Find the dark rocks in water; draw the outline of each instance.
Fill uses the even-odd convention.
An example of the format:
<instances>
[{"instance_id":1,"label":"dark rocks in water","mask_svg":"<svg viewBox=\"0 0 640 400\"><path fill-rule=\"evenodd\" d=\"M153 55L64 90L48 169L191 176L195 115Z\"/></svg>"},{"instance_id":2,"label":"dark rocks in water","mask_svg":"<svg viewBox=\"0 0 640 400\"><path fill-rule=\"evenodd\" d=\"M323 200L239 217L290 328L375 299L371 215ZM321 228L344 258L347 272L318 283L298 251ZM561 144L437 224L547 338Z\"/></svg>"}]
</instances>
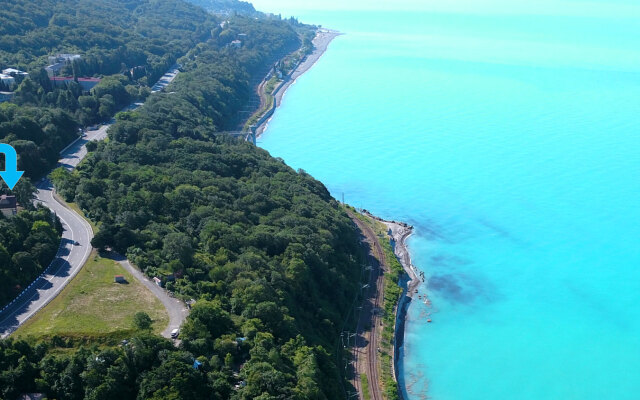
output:
<instances>
[{"instance_id":1,"label":"dark rocks in water","mask_svg":"<svg viewBox=\"0 0 640 400\"><path fill-rule=\"evenodd\" d=\"M436 292L438 292L444 297L451 301L466 303L473 301L477 294L465 288L460 284L458 279L453 275L448 274L444 275L431 276L428 282L428 288Z\"/></svg>"}]
</instances>

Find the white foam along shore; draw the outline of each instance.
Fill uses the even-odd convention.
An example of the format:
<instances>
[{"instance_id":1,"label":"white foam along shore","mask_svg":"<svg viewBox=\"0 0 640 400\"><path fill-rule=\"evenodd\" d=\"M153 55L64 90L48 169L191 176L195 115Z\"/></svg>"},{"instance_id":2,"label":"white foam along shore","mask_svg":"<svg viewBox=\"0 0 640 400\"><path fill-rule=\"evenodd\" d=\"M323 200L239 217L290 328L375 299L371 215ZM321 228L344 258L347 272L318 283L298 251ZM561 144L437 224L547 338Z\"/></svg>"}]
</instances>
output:
<instances>
[{"instance_id":1,"label":"white foam along shore","mask_svg":"<svg viewBox=\"0 0 640 400\"><path fill-rule=\"evenodd\" d=\"M394 378L398 384L399 364L401 359L400 350L404 341L404 335L407 313L408 308L414 296L418 292L417 288L424 279L424 275L419 272L412 263L408 247L406 242L413 232L413 227L403 222L390 221L379 218L365 210L362 213L384 224L389 229L388 233L393 241L393 249L395 254L402 266L408 277L405 289L396 307L396 315L394 331L394 349L392 357L393 372ZM399 387L398 393L401 399L404 399L404 389Z\"/></svg>"},{"instance_id":2,"label":"white foam along shore","mask_svg":"<svg viewBox=\"0 0 640 400\"><path fill-rule=\"evenodd\" d=\"M315 37L312 42L314 46L313 52L305 57L291 73L286 79L286 80L278 89L274 95L274 108L279 107L286 91L298 78L310 69L319 60L335 37L343 34L338 31L326 29L319 29L317 32ZM258 137L264 132L271 118L269 118L257 127L256 133Z\"/></svg>"},{"instance_id":3,"label":"white foam along shore","mask_svg":"<svg viewBox=\"0 0 640 400\"><path fill-rule=\"evenodd\" d=\"M385 220L373 215L364 209L362 213L384 224L389 230L389 234L394 242L394 252L403 267L409 278L407 282L407 296L412 298L416 291L417 286L421 283L418 271L412 263L408 247L406 242L413 232L413 227L403 222L391 221Z\"/></svg>"}]
</instances>

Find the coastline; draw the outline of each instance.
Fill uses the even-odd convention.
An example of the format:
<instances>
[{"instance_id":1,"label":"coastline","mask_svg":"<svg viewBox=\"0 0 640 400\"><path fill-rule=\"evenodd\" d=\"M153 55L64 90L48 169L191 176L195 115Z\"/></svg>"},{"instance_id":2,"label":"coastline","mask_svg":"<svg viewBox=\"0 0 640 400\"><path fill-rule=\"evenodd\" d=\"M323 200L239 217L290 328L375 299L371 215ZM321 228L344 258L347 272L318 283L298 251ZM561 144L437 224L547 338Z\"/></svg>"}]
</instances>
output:
<instances>
[{"instance_id":1,"label":"coastline","mask_svg":"<svg viewBox=\"0 0 640 400\"><path fill-rule=\"evenodd\" d=\"M401 280L400 285L403 290L396 307L395 314L394 341L392 359L392 369L394 377L398 386L398 395L400 399L404 399L405 388L401 387L398 379L399 373L399 364L402 357L399 350L403 346L407 312L415 294L418 292L417 288L423 280L422 275L412 263L407 242L408 238L413 234L414 227L403 222L385 220L376 216L364 209L362 213L370 218L380 222L388 228L388 233L394 253L405 271L405 275Z\"/></svg>"},{"instance_id":2,"label":"coastline","mask_svg":"<svg viewBox=\"0 0 640 400\"><path fill-rule=\"evenodd\" d=\"M404 275L398 285L403 289L395 309L395 324L393 334L393 351L391 355L391 372L397 385L397 392L400 399L404 399L405 388L401 388L398 378L399 374L398 367L401 359L400 350L404 341L404 334L407 311L420 283L424 279L412 263L408 247L406 242L413 233L413 227L403 222L385 220L370 213L366 210L361 210L362 214L383 224L387 227L391 245L394 253L404 270ZM272 107L260 119L255 129L255 135L258 139L266 129L276 109L280 104L288 88L301 76L313 67L326 51L329 45L335 38L343 33L334 30L320 29L313 40L314 48L313 52L305 57L272 93L274 101Z\"/></svg>"},{"instance_id":3,"label":"coastline","mask_svg":"<svg viewBox=\"0 0 640 400\"><path fill-rule=\"evenodd\" d=\"M325 29L318 30L312 42L314 46L313 52L307 55L286 78L275 90L273 94L274 100L273 106L271 110L271 115L260 122L256 128L256 137L260 137L266 129L275 109L280 106L282 100L288 88L301 76L313 67L326 51L330 43L338 36L344 34L338 31Z\"/></svg>"},{"instance_id":4,"label":"coastline","mask_svg":"<svg viewBox=\"0 0 640 400\"><path fill-rule=\"evenodd\" d=\"M407 289L409 293L405 295L412 299L417 287L421 282L418 271L412 263L406 240L413 234L413 226L407 224L403 222L385 220L376 216L365 210L361 212L367 216L384 224L390 231L389 235L392 240L392 245L395 253L409 278L407 282Z\"/></svg>"}]
</instances>

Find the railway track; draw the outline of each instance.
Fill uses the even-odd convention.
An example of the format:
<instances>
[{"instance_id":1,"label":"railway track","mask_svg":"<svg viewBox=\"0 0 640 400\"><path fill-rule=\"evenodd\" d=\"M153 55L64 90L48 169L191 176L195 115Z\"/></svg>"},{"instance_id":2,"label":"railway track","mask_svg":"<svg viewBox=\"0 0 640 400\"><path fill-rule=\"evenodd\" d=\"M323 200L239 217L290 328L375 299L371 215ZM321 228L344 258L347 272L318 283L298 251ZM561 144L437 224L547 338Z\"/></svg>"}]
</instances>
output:
<instances>
[{"instance_id":1,"label":"railway track","mask_svg":"<svg viewBox=\"0 0 640 400\"><path fill-rule=\"evenodd\" d=\"M354 382L354 386L358 392L358 398L364 399L358 374L365 373L369 382L369 392L373 400L383 400L378 367L379 363L378 352L382 327L381 317L378 311L383 303L384 289L384 279L383 275L386 262L384 254L373 229L349 213L351 218L371 245L371 250L367 256L369 263L372 267L369 280L368 291L365 301L357 326L357 340L354 352L354 364L356 375ZM363 327L367 325L366 322L370 322L369 341L365 340ZM366 362L364 365L360 357L362 349L366 355Z\"/></svg>"}]
</instances>

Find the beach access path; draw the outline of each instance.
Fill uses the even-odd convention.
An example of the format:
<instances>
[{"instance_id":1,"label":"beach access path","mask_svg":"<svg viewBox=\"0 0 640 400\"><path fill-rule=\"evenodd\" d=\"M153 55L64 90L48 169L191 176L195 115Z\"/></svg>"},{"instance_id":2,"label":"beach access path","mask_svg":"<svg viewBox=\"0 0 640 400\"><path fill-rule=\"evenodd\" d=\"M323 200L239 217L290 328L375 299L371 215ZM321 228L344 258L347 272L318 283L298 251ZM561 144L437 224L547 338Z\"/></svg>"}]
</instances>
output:
<instances>
[{"instance_id":1,"label":"beach access path","mask_svg":"<svg viewBox=\"0 0 640 400\"><path fill-rule=\"evenodd\" d=\"M93 237L92 228L86 220L67 205L56 193L51 182L45 178L36 184L37 189L35 203L44 205L58 216L63 226L62 240L55 258L45 271L8 305L0 311L0 337L5 338L56 297L77 274L86 262L92 250L91 241ZM87 154L86 144L90 141L100 141L106 138L108 129L116 120L112 120L96 130L90 131L77 139L60 152L59 167L63 167L70 171L76 168ZM151 290L167 308L170 318L169 326L180 325L186 317L186 307L182 302L175 304L176 298L171 302L166 301L167 294L162 290L163 296L156 290ZM177 75L177 66L173 66L154 86L154 91L158 91L170 84ZM138 108L143 103L134 103L124 109L131 110ZM165 330L162 336L169 337L169 331ZM142 274L133 274L138 278Z\"/></svg>"}]
</instances>

